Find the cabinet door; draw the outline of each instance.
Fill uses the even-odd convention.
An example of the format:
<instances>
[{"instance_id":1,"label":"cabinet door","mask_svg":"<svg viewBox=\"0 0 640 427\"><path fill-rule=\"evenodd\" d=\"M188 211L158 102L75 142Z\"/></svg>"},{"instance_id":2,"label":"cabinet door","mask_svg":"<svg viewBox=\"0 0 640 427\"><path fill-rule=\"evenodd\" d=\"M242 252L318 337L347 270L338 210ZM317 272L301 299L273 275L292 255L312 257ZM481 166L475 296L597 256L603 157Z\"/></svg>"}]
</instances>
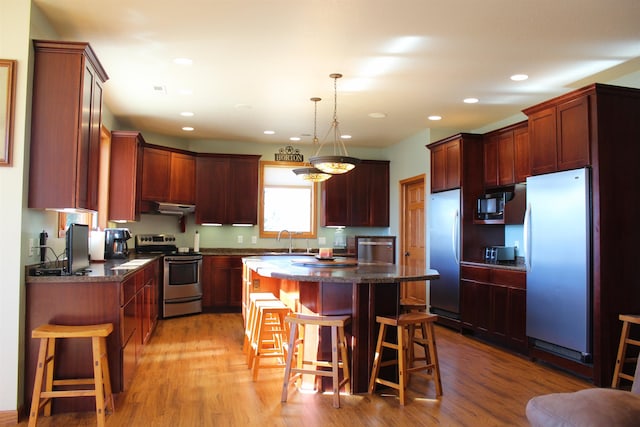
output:
<instances>
[{"instance_id":1,"label":"cabinet door","mask_svg":"<svg viewBox=\"0 0 640 427\"><path fill-rule=\"evenodd\" d=\"M181 153L171 152L170 159L170 182L169 201L173 203L186 204L195 204L195 188L196 184L195 159L193 156Z\"/></svg>"},{"instance_id":2,"label":"cabinet door","mask_svg":"<svg viewBox=\"0 0 640 427\"><path fill-rule=\"evenodd\" d=\"M214 273L214 256L204 256L202 266L202 276L201 280L203 296L202 294L202 305L204 309L213 307L214 303L213 299L214 295L213 281Z\"/></svg>"},{"instance_id":3,"label":"cabinet door","mask_svg":"<svg viewBox=\"0 0 640 427\"><path fill-rule=\"evenodd\" d=\"M514 172L515 176L514 183L520 183L525 181L527 177L531 175L531 169L529 159L529 135L528 126L526 125L514 130L513 132L514 144Z\"/></svg>"},{"instance_id":4,"label":"cabinet door","mask_svg":"<svg viewBox=\"0 0 640 427\"><path fill-rule=\"evenodd\" d=\"M476 294L476 299L475 303L477 308L475 319L475 328L481 332L489 332L492 328L492 315L491 311L492 297L491 291L492 289L492 285L484 283L477 283Z\"/></svg>"},{"instance_id":5,"label":"cabinet door","mask_svg":"<svg viewBox=\"0 0 640 427\"><path fill-rule=\"evenodd\" d=\"M557 162L558 170L568 170L585 166L590 164L589 100L589 96L584 96L559 105L557 107L558 132L557 137Z\"/></svg>"},{"instance_id":6,"label":"cabinet door","mask_svg":"<svg viewBox=\"0 0 640 427\"><path fill-rule=\"evenodd\" d=\"M227 219L227 198L226 194L228 190L227 183L229 172L229 163L225 158L215 157L198 157L196 161L196 209L195 213L196 223L201 224L225 224Z\"/></svg>"},{"instance_id":7,"label":"cabinet door","mask_svg":"<svg viewBox=\"0 0 640 427\"><path fill-rule=\"evenodd\" d=\"M102 89L102 85L94 69L90 64L86 64L85 78L90 77L91 86L90 89L89 105L88 124L88 136L88 162L86 198L87 198L86 205L88 209L98 211L99 195L99 178L100 156L101 123ZM83 111L82 133L84 136L85 120L85 114Z\"/></svg>"},{"instance_id":8,"label":"cabinet door","mask_svg":"<svg viewBox=\"0 0 640 427\"><path fill-rule=\"evenodd\" d=\"M557 170L556 141L556 110L554 106L541 111L534 113L529 116L530 155L531 169L532 174L541 174L551 172Z\"/></svg>"},{"instance_id":9,"label":"cabinet door","mask_svg":"<svg viewBox=\"0 0 640 427\"><path fill-rule=\"evenodd\" d=\"M460 309L462 326L467 328L472 329L476 323L477 311L476 305L477 303L477 284L474 282L469 280L461 279L460 284Z\"/></svg>"},{"instance_id":10,"label":"cabinet door","mask_svg":"<svg viewBox=\"0 0 640 427\"><path fill-rule=\"evenodd\" d=\"M526 351L528 346L526 334L526 290L513 288L509 289L508 306L508 316L509 320L508 329L508 338L511 345L516 348Z\"/></svg>"},{"instance_id":11,"label":"cabinet door","mask_svg":"<svg viewBox=\"0 0 640 427\"><path fill-rule=\"evenodd\" d=\"M142 169L142 137L138 132L118 131L111 131L111 153L109 183L109 205L108 218L112 221L120 220L127 221L139 221L140 217L141 178L139 174Z\"/></svg>"},{"instance_id":12,"label":"cabinet door","mask_svg":"<svg viewBox=\"0 0 640 427\"><path fill-rule=\"evenodd\" d=\"M233 257L231 262L230 277L229 307L238 308L242 307L242 299L243 277L243 266L241 257Z\"/></svg>"},{"instance_id":13,"label":"cabinet door","mask_svg":"<svg viewBox=\"0 0 640 427\"><path fill-rule=\"evenodd\" d=\"M142 199L149 201L169 201L169 192L171 157L169 151L149 147L145 147L143 154L142 187Z\"/></svg>"},{"instance_id":14,"label":"cabinet door","mask_svg":"<svg viewBox=\"0 0 640 427\"><path fill-rule=\"evenodd\" d=\"M490 332L495 336L503 340L506 338L508 331L509 318L508 305L508 288L504 286L491 285L491 303L490 307L491 317L491 325Z\"/></svg>"},{"instance_id":15,"label":"cabinet door","mask_svg":"<svg viewBox=\"0 0 640 427\"><path fill-rule=\"evenodd\" d=\"M362 162L353 170L345 175L349 182L347 187L349 191L348 192L346 209L350 211L350 221L343 225L356 226L370 226L370 211L371 193L373 190L371 181L373 174L371 164Z\"/></svg>"},{"instance_id":16,"label":"cabinet door","mask_svg":"<svg viewBox=\"0 0 640 427\"><path fill-rule=\"evenodd\" d=\"M389 227L389 211L390 207L389 196L390 163L386 161L372 163L370 176L369 180L370 184L369 213L369 218L368 225L374 227Z\"/></svg>"},{"instance_id":17,"label":"cabinet door","mask_svg":"<svg viewBox=\"0 0 640 427\"><path fill-rule=\"evenodd\" d=\"M515 183L515 176L514 167L515 157L514 146L513 131L508 131L499 135L497 144L498 180L498 185L503 186L510 185Z\"/></svg>"},{"instance_id":18,"label":"cabinet door","mask_svg":"<svg viewBox=\"0 0 640 427\"><path fill-rule=\"evenodd\" d=\"M498 186L498 135L492 135L485 140L483 148L484 166L484 185L488 188Z\"/></svg>"},{"instance_id":19,"label":"cabinet door","mask_svg":"<svg viewBox=\"0 0 640 427\"><path fill-rule=\"evenodd\" d=\"M446 189L450 189L459 188L461 185L461 152L460 139L448 142L445 146L446 171L445 178L445 185Z\"/></svg>"},{"instance_id":20,"label":"cabinet door","mask_svg":"<svg viewBox=\"0 0 640 427\"><path fill-rule=\"evenodd\" d=\"M257 224L258 206L258 193L259 185L258 180L259 162L259 158L231 158L229 161L229 186L226 192L227 200L227 223L236 224Z\"/></svg>"},{"instance_id":21,"label":"cabinet door","mask_svg":"<svg viewBox=\"0 0 640 427\"><path fill-rule=\"evenodd\" d=\"M332 176L329 180L322 182L322 201L323 209L322 226L345 226L351 224L350 206L349 195L351 194L350 187L350 181L347 174Z\"/></svg>"},{"instance_id":22,"label":"cabinet door","mask_svg":"<svg viewBox=\"0 0 640 427\"><path fill-rule=\"evenodd\" d=\"M446 187L446 161L444 145L439 145L441 146L434 147L430 150L431 168L431 192L443 191Z\"/></svg>"}]
</instances>

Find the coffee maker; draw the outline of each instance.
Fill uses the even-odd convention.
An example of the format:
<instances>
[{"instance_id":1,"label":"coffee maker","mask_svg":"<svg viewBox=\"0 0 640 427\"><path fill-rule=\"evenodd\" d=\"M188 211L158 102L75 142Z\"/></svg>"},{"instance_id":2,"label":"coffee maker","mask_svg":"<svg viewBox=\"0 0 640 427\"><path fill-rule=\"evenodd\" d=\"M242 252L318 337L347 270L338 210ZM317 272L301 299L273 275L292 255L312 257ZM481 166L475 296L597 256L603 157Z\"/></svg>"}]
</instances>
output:
<instances>
[{"instance_id":1,"label":"coffee maker","mask_svg":"<svg viewBox=\"0 0 640 427\"><path fill-rule=\"evenodd\" d=\"M128 228L105 228L105 259L123 259L128 257L129 253L127 241L132 237Z\"/></svg>"}]
</instances>

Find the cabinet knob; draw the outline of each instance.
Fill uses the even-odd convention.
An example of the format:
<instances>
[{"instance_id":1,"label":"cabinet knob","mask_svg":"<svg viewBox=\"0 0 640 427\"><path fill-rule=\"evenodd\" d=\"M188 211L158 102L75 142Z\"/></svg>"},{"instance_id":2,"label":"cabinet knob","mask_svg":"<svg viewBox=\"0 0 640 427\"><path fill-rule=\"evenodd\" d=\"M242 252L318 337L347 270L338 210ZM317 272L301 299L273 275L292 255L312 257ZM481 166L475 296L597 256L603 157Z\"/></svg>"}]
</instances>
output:
<instances>
[{"instance_id":1,"label":"cabinet knob","mask_svg":"<svg viewBox=\"0 0 640 427\"><path fill-rule=\"evenodd\" d=\"M404 256L410 256L410 252L406 251L408 252L405 252Z\"/></svg>"}]
</instances>

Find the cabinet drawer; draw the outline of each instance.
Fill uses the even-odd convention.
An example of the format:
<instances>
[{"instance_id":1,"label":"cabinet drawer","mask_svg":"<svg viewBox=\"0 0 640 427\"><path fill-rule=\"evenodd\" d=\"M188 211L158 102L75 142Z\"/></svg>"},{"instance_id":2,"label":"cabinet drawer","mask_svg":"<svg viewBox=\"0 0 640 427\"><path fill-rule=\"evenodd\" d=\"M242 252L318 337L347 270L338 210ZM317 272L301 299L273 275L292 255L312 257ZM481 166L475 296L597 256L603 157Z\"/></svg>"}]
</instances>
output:
<instances>
[{"instance_id":1,"label":"cabinet drawer","mask_svg":"<svg viewBox=\"0 0 640 427\"><path fill-rule=\"evenodd\" d=\"M126 343L134 333L137 327L136 310L137 308L135 299L134 299L123 307L120 308L120 323L121 342Z\"/></svg>"},{"instance_id":2,"label":"cabinet drawer","mask_svg":"<svg viewBox=\"0 0 640 427\"><path fill-rule=\"evenodd\" d=\"M490 270L489 268L473 266L466 266L464 264L461 268L461 278L469 280L484 282L489 282L490 276Z\"/></svg>"},{"instance_id":3,"label":"cabinet drawer","mask_svg":"<svg viewBox=\"0 0 640 427\"><path fill-rule=\"evenodd\" d=\"M526 289L526 273L523 271L517 271L501 269L490 269L490 282L495 284L518 288L522 289Z\"/></svg>"},{"instance_id":4,"label":"cabinet drawer","mask_svg":"<svg viewBox=\"0 0 640 427\"><path fill-rule=\"evenodd\" d=\"M120 304L121 307L128 303L136 294L136 280L135 276L133 276L121 283Z\"/></svg>"}]
</instances>

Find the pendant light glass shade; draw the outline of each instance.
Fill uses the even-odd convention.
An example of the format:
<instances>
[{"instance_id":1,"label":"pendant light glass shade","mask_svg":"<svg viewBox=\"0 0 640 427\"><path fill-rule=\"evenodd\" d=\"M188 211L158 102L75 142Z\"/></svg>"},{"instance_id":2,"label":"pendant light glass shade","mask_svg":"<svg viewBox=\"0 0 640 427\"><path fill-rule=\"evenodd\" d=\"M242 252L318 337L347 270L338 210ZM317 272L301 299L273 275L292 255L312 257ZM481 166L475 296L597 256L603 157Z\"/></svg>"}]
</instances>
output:
<instances>
[{"instance_id":1,"label":"pendant light glass shade","mask_svg":"<svg viewBox=\"0 0 640 427\"><path fill-rule=\"evenodd\" d=\"M304 180L314 182L322 182L328 180L333 175L325 173L309 164L308 163L305 167L293 169L293 172ZM317 103L322 98L314 97L309 99L314 102L314 129L313 144L316 145L318 144L318 139L316 134L317 118Z\"/></svg>"},{"instance_id":2,"label":"pendant light glass shade","mask_svg":"<svg viewBox=\"0 0 640 427\"><path fill-rule=\"evenodd\" d=\"M328 134L333 132L333 137L334 155L319 155L325 143L324 141L318 149L314 157L311 157L309 160L312 165L323 172L330 174L341 174L346 173L353 169L356 165L360 163L360 159L349 156L343 141L342 141L337 118L337 79L342 77L342 74L334 73L329 76L334 79L334 110L333 119Z\"/></svg>"},{"instance_id":3,"label":"pendant light glass shade","mask_svg":"<svg viewBox=\"0 0 640 427\"><path fill-rule=\"evenodd\" d=\"M327 180L331 178L331 174L325 173L318 169L314 167L306 167L302 168L298 168L293 170L294 173L299 176L304 180L314 182L322 182Z\"/></svg>"}]
</instances>

